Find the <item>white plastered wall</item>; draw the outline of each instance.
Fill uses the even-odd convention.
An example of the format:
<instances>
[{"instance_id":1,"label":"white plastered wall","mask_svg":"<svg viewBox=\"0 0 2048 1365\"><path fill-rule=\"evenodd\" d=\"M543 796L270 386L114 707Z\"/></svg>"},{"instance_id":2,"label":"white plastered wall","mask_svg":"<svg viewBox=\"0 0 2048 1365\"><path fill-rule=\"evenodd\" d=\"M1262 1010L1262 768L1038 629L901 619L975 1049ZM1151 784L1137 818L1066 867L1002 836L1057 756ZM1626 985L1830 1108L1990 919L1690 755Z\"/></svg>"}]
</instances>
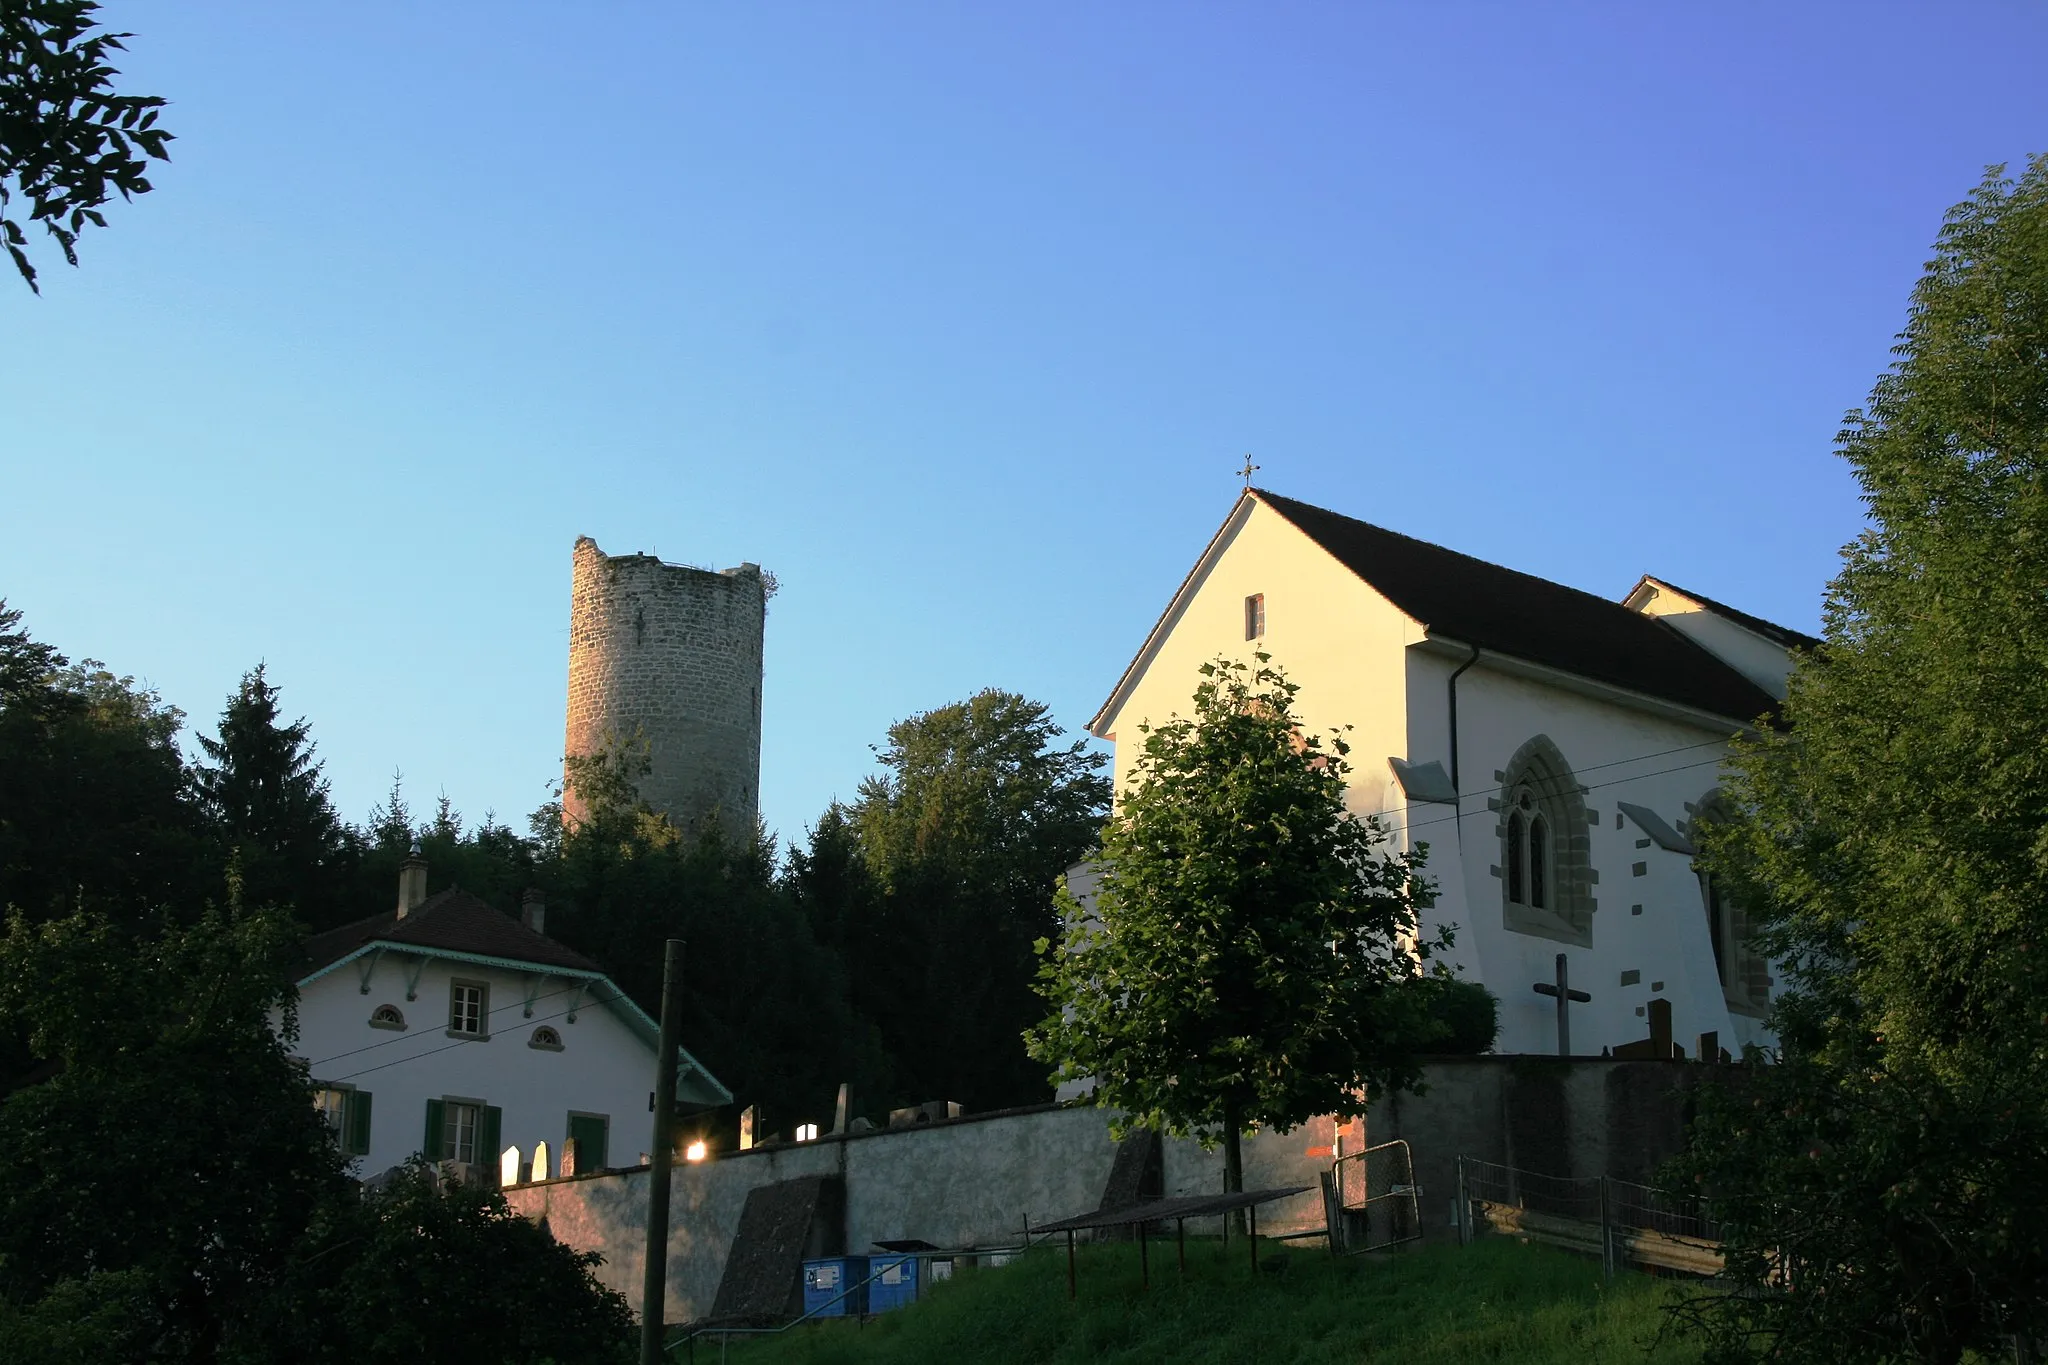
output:
<instances>
[{"instance_id":1,"label":"white plastered wall","mask_svg":"<svg viewBox=\"0 0 2048 1365\"><path fill-rule=\"evenodd\" d=\"M409 1000L407 979L419 959L386 952L370 976L368 994L361 992L360 962L345 963L301 989L296 1055L306 1058L314 1082L350 1084L373 1095L370 1153L355 1163L358 1177L374 1175L421 1151L427 1100L452 1097L480 1101L503 1110L500 1147L516 1145L529 1164L535 1144L544 1140L557 1170L570 1111L609 1116L608 1164L631 1166L650 1145L654 1051L607 1007L584 993L572 1023L567 1015L583 982L550 975L538 985L530 1018L525 1011L531 973L427 958ZM448 1036L451 983L457 978L489 983L489 1038L478 1042ZM369 1026L372 1011L386 1003L400 1009L408 1027L403 1033ZM560 1052L529 1047L536 1026L556 1029L564 1046ZM495 1173L499 1154L492 1152L486 1162Z\"/></svg>"},{"instance_id":2,"label":"white plastered wall","mask_svg":"<svg viewBox=\"0 0 2048 1365\"><path fill-rule=\"evenodd\" d=\"M1410 811L1413 838L1428 838L1442 891L1430 919L1458 926L1453 959L1501 998L1500 1052L1548 1053L1557 1050L1555 1002L1534 992L1534 983L1553 979L1556 953L1566 953L1571 984L1594 998L1571 1007L1573 1052L1587 1054L1648 1036L1647 1004L1656 995L1672 1001L1673 1038L1691 1054L1699 1034L1712 1031L1733 1054L1745 1043L1769 1041L1756 1021L1728 1010L1716 975L1699 884L1688 855L1663 848L1626 817L1617 825L1618 801L1646 807L1675 829L1691 818L1689 807L1717 785L1730 725L1662 716L1491 667L1483 656L1459 681L1459 732L1463 790L1460 819L1452 820L1450 806L1417 804ZM1585 792L1595 901L1590 948L1507 929L1499 868L1506 862L1496 801L1507 763L1528 740L1541 733L1557 745ZM1444 683L1458 661L1411 652L1415 759L1449 761Z\"/></svg>"}]
</instances>

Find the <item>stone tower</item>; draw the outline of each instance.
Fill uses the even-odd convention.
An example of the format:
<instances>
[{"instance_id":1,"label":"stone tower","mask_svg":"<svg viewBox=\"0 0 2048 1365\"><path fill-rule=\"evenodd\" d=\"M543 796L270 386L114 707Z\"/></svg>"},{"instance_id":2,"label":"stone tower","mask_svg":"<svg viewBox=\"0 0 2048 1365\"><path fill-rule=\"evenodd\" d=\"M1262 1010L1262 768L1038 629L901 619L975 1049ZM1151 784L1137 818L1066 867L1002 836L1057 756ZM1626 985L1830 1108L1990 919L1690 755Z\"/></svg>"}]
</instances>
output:
<instances>
[{"instance_id":1,"label":"stone tower","mask_svg":"<svg viewBox=\"0 0 2048 1365\"><path fill-rule=\"evenodd\" d=\"M734 837L750 837L757 822L763 642L768 584L757 564L715 572L665 563L650 555L608 556L586 535L574 547L565 756L598 752L608 736L644 739L652 769L638 781L641 797L689 833L715 814ZM565 814L572 819L582 814L572 792L564 790Z\"/></svg>"}]
</instances>

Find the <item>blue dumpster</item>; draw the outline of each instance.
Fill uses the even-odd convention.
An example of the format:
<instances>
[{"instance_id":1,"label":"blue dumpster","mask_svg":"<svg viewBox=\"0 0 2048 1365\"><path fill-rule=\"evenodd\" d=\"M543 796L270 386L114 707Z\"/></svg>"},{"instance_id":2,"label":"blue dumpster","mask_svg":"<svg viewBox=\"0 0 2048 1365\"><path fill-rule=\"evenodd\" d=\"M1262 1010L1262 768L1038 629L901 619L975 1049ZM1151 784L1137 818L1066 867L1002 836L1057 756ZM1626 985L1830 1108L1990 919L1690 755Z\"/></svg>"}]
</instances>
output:
<instances>
[{"instance_id":1,"label":"blue dumpster","mask_svg":"<svg viewBox=\"0 0 2048 1365\"><path fill-rule=\"evenodd\" d=\"M856 1288L869 1274L867 1258L860 1255L806 1260L803 1264L803 1305L805 1313L823 1317L859 1315L867 1312L865 1288Z\"/></svg>"},{"instance_id":2,"label":"blue dumpster","mask_svg":"<svg viewBox=\"0 0 2048 1365\"><path fill-rule=\"evenodd\" d=\"M873 1277L868 1286L868 1312L877 1314L914 1303L918 1297L920 1264L917 1256L877 1256L870 1260L870 1273Z\"/></svg>"}]
</instances>

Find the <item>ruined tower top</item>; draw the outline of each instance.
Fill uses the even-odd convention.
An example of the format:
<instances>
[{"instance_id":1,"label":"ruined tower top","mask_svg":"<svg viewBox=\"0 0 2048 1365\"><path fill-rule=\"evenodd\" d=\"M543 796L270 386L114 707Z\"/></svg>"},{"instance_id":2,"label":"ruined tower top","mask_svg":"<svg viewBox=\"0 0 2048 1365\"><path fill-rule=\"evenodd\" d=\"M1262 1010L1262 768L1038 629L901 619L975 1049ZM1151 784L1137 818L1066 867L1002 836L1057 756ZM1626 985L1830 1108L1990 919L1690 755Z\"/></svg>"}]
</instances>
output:
<instances>
[{"instance_id":1,"label":"ruined tower top","mask_svg":"<svg viewBox=\"0 0 2048 1365\"><path fill-rule=\"evenodd\" d=\"M574 546L565 757L596 754L609 739L643 744L651 768L638 782L640 796L688 833L715 817L733 837L750 838L757 823L763 646L768 580L755 563L718 571L669 564L647 554L608 556L586 535ZM583 813L573 791L564 789L564 815L573 821Z\"/></svg>"}]
</instances>

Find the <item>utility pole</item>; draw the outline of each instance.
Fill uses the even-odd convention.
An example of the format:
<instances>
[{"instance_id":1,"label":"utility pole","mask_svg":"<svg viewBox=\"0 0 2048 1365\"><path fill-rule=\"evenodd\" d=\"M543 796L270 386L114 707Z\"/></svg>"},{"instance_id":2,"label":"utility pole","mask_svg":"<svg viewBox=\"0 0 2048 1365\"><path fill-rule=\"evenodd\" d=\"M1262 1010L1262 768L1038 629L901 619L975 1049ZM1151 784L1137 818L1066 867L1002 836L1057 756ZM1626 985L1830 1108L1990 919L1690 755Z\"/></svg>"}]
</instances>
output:
<instances>
[{"instance_id":1,"label":"utility pole","mask_svg":"<svg viewBox=\"0 0 2048 1365\"><path fill-rule=\"evenodd\" d=\"M655 1080L655 1116L649 1190L641 1320L641 1365L661 1365L664 1356L666 1265L673 1156L673 1119L682 996L683 940L669 938L666 943Z\"/></svg>"}]
</instances>

